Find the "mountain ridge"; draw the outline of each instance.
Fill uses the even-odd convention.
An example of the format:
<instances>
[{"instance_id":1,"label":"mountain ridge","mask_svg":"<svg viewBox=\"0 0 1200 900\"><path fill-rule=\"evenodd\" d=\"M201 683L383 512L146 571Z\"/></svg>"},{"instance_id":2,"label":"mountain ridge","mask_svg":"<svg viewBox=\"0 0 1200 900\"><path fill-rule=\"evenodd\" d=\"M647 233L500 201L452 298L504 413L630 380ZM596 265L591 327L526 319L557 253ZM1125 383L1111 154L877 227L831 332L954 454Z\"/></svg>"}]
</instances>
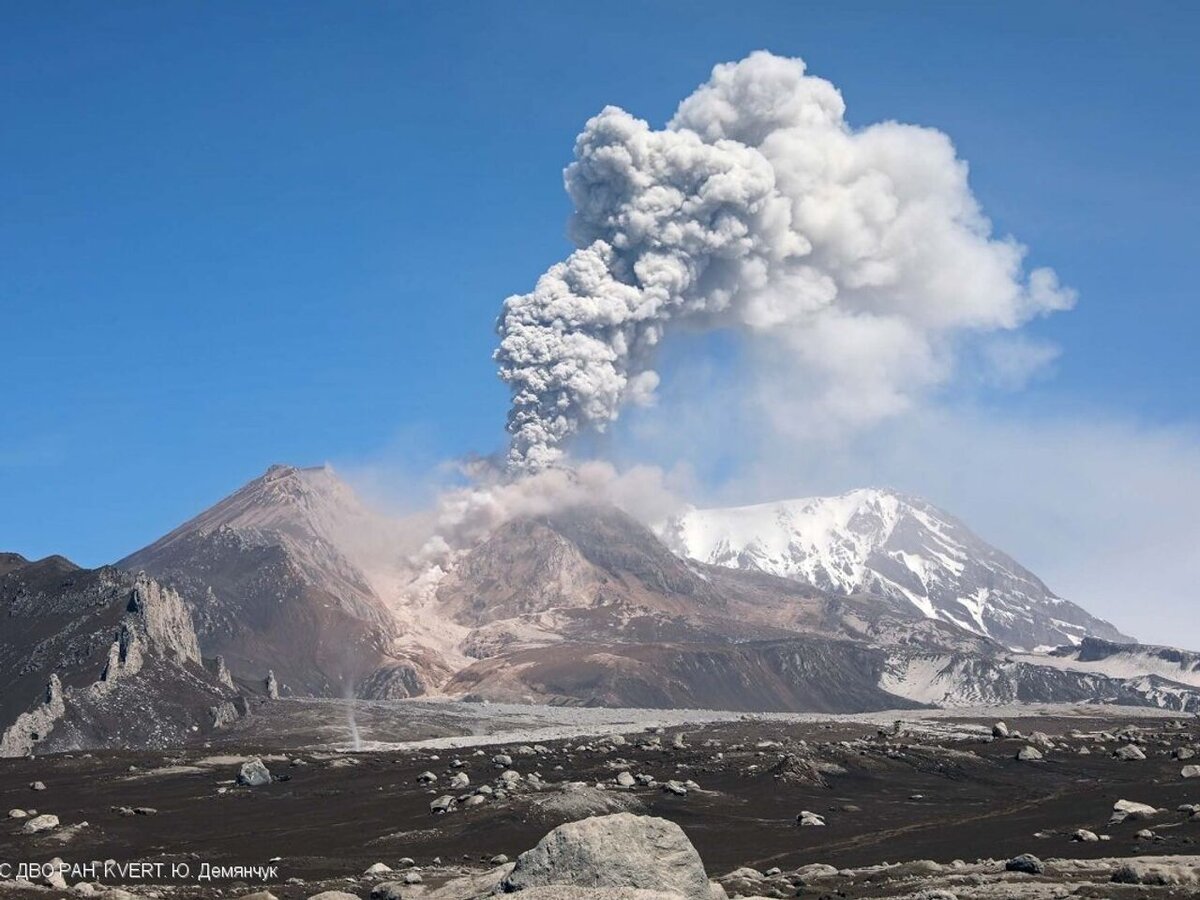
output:
<instances>
[{"instance_id":1,"label":"mountain ridge","mask_svg":"<svg viewBox=\"0 0 1200 900\"><path fill-rule=\"evenodd\" d=\"M864 488L829 497L807 497L732 508L690 509L659 526L666 543L683 556L730 568L758 570L802 581L842 595L861 592L906 600L929 618L941 619L994 639L1011 648L1028 650L1078 643L1085 635L1126 642L1133 640L1107 622L1053 593L1043 581L1007 554L979 538L961 520L920 498L880 488Z\"/></svg>"},{"instance_id":2,"label":"mountain ridge","mask_svg":"<svg viewBox=\"0 0 1200 900\"><path fill-rule=\"evenodd\" d=\"M179 591L194 616L203 653L221 653L237 679L259 679L272 668L285 694L388 699L421 695L579 704L692 706L782 710L895 708L1014 700L1116 702L1184 709L1200 707L1200 690L1150 672L1130 676L1128 664L1107 674L1030 652L1025 659L955 616L932 617L904 591L872 591L873 584L817 586L755 566L731 567L682 555L658 533L609 503L573 500L540 513L501 520L482 536L414 569L413 548L426 540L415 521L394 520L370 510L330 468L276 466L122 564L145 569ZM895 499L886 518L881 507L857 516L851 508L834 525L855 521L852 537L899 536L916 542L894 548L912 555L928 537L949 560L977 548L981 567L1000 560L999 577L1014 579L1027 591L1050 591L1032 574L987 544L963 544L965 526L945 514L921 511L902 529ZM1054 609L1078 609L1054 596ZM1078 625L1074 644L1087 633Z\"/></svg>"}]
</instances>

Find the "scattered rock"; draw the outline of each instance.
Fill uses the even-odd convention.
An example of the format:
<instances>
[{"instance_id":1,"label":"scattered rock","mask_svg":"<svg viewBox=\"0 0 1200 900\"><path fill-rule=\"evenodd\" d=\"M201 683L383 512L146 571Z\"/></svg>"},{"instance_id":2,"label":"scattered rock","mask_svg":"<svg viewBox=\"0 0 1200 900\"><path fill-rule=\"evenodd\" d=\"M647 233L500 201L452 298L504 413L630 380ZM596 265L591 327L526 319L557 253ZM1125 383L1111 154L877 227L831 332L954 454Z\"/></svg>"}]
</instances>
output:
<instances>
[{"instance_id":1,"label":"scattered rock","mask_svg":"<svg viewBox=\"0 0 1200 900\"><path fill-rule=\"evenodd\" d=\"M366 869L363 873L364 877L372 877L387 874L393 871L391 867L381 862L377 862Z\"/></svg>"},{"instance_id":2,"label":"scattered rock","mask_svg":"<svg viewBox=\"0 0 1200 900\"><path fill-rule=\"evenodd\" d=\"M381 882L372 888L371 895L372 900L403 900L403 884L397 881Z\"/></svg>"},{"instance_id":3,"label":"scattered rock","mask_svg":"<svg viewBox=\"0 0 1200 900\"><path fill-rule=\"evenodd\" d=\"M823 816L810 811L804 810L796 818L796 825L802 827L824 827L826 823Z\"/></svg>"},{"instance_id":4,"label":"scattered rock","mask_svg":"<svg viewBox=\"0 0 1200 900\"><path fill-rule=\"evenodd\" d=\"M31 790L36 791L42 791L46 790L46 785L41 781L33 781L29 786Z\"/></svg>"},{"instance_id":5,"label":"scattered rock","mask_svg":"<svg viewBox=\"0 0 1200 900\"><path fill-rule=\"evenodd\" d=\"M512 871L500 885L506 892L546 885L572 884L593 887L622 887L661 891L689 898L708 898L711 894L708 879L699 855L679 826L665 819L619 813L565 824L551 831L532 849L520 855Z\"/></svg>"},{"instance_id":6,"label":"scattered rock","mask_svg":"<svg viewBox=\"0 0 1200 900\"><path fill-rule=\"evenodd\" d=\"M617 784L622 787L631 787L636 783L632 774L627 771L622 771L617 774L614 779Z\"/></svg>"},{"instance_id":7,"label":"scattered rock","mask_svg":"<svg viewBox=\"0 0 1200 900\"><path fill-rule=\"evenodd\" d=\"M456 798L451 795L442 795L430 803L430 810L432 814L443 814L452 810L456 803Z\"/></svg>"},{"instance_id":8,"label":"scattered rock","mask_svg":"<svg viewBox=\"0 0 1200 900\"><path fill-rule=\"evenodd\" d=\"M1200 778L1200 765L1189 765L1183 767L1181 771L1181 777L1186 779L1193 778Z\"/></svg>"},{"instance_id":9,"label":"scattered rock","mask_svg":"<svg viewBox=\"0 0 1200 900\"><path fill-rule=\"evenodd\" d=\"M1077 829L1072 836L1072 840L1080 842L1098 842L1099 838L1097 834L1091 831L1084 829Z\"/></svg>"},{"instance_id":10,"label":"scattered rock","mask_svg":"<svg viewBox=\"0 0 1200 900\"><path fill-rule=\"evenodd\" d=\"M1021 748L1016 757L1019 761L1036 761L1044 759L1043 755L1039 750L1032 746L1026 746Z\"/></svg>"}]
</instances>

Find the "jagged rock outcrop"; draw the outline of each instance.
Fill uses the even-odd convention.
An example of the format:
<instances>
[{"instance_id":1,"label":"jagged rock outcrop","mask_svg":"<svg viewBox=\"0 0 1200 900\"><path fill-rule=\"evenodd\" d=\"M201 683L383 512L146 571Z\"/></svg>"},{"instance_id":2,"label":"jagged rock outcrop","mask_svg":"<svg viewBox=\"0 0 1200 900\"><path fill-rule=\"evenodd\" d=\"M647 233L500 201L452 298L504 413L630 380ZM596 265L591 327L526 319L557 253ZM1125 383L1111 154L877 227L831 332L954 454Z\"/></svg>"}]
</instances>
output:
<instances>
[{"instance_id":1,"label":"jagged rock outcrop","mask_svg":"<svg viewBox=\"0 0 1200 900\"><path fill-rule=\"evenodd\" d=\"M45 698L43 703L18 715L14 721L0 733L0 758L23 756L31 752L40 740L50 732L65 713L65 705L62 686L57 675L52 674L48 683Z\"/></svg>"},{"instance_id":2,"label":"jagged rock outcrop","mask_svg":"<svg viewBox=\"0 0 1200 900\"><path fill-rule=\"evenodd\" d=\"M97 746L165 746L211 730L210 708L233 697L235 692L205 669L188 611L178 595L149 578L112 569L84 570L57 556L16 566L10 559L0 579L0 614L5 615L5 636L0 645L0 756L17 756L40 750L57 750Z\"/></svg>"}]
</instances>

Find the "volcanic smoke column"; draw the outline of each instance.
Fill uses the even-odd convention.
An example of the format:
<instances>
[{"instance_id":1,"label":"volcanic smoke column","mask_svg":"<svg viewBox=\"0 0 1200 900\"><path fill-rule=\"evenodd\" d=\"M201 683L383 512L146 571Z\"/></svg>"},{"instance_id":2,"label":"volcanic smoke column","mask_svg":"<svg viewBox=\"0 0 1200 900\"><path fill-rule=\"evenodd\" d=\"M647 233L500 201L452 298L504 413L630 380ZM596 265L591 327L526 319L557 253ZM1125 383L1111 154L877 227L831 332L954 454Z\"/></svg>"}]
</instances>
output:
<instances>
[{"instance_id":1,"label":"volcanic smoke column","mask_svg":"<svg viewBox=\"0 0 1200 900\"><path fill-rule=\"evenodd\" d=\"M995 239L969 188L966 167L941 131L887 122L854 131L845 123L843 97L829 81L805 75L804 61L757 52L741 62L719 65L662 131L612 105L590 120L576 141L574 161L565 170L565 186L575 206L568 233L578 249L541 276L532 292L507 298L498 325L501 340L495 355L502 379L511 387L509 470L541 470L561 460L566 442L584 430L603 431L626 404L650 404L660 378L653 368L656 347L673 327L737 329L771 343L790 364L789 375L817 396L819 414L864 422L900 412L911 395L949 377L955 335L1016 328L1036 315L1071 307L1074 297L1048 268L1022 273L1023 248L1011 239Z\"/></svg>"}]
</instances>

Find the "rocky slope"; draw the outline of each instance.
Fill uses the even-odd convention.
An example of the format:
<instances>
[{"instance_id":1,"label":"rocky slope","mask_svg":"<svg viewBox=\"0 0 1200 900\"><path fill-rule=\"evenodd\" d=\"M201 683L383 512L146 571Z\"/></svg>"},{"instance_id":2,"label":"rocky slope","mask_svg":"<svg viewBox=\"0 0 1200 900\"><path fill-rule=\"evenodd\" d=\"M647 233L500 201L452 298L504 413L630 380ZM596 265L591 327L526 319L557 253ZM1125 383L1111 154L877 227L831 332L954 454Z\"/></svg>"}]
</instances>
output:
<instances>
[{"instance_id":1,"label":"rocky slope","mask_svg":"<svg viewBox=\"0 0 1200 900\"><path fill-rule=\"evenodd\" d=\"M743 543L741 556L712 551L705 560L678 555L657 534L610 505L578 505L509 520L416 577L404 561L412 528L369 511L330 470L275 468L121 565L147 571L179 591L192 612L203 653L224 656L234 677L257 685L273 669L285 694L389 698L430 694L597 705L839 711L1020 701L1109 701L1189 710L1200 690L1140 665L1070 672L1062 657L1014 653L991 636L995 631L1012 643L1036 643L1058 634L1079 644L1088 628L1103 632L1105 625L1051 594L1034 576L930 507L889 495L851 498L829 519L832 538L819 566L799 552L786 557L794 567L773 565L783 558L763 541ZM677 521L668 540L698 540L700 518ZM984 598L970 615L960 597L970 586ZM726 534L712 546L732 550L736 543ZM924 579L917 586L896 568L911 575L920 567Z\"/></svg>"},{"instance_id":2,"label":"rocky slope","mask_svg":"<svg viewBox=\"0 0 1200 900\"><path fill-rule=\"evenodd\" d=\"M153 580L112 569L84 570L58 556L31 563L9 553L0 565L0 610L5 622L0 648L0 756L99 746L169 746L210 731L246 708L234 689L203 661L188 611L178 596Z\"/></svg>"},{"instance_id":3,"label":"rocky slope","mask_svg":"<svg viewBox=\"0 0 1200 900\"><path fill-rule=\"evenodd\" d=\"M839 496L801 499L739 508L691 510L662 526L665 541L684 556L726 567L770 573L802 581L839 594L865 593L906 601L928 618L950 622L1019 650L1079 643L1086 636L1129 642L1115 627L1054 594L1040 579L1005 554L978 538L960 521L924 501L887 491L862 489Z\"/></svg>"},{"instance_id":4,"label":"rocky slope","mask_svg":"<svg viewBox=\"0 0 1200 900\"><path fill-rule=\"evenodd\" d=\"M424 692L441 674L438 660L394 653L398 627L370 575L372 560L385 553L395 523L369 511L331 469L273 466L262 476L152 544L117 563L123 569L148 572L176 589L192 610L201 647L207 656L222 655L234 677L259 684L273 671L284 694L343 696L369 680L382 695L401 696Z\"/></svg>"}]
</instances>

